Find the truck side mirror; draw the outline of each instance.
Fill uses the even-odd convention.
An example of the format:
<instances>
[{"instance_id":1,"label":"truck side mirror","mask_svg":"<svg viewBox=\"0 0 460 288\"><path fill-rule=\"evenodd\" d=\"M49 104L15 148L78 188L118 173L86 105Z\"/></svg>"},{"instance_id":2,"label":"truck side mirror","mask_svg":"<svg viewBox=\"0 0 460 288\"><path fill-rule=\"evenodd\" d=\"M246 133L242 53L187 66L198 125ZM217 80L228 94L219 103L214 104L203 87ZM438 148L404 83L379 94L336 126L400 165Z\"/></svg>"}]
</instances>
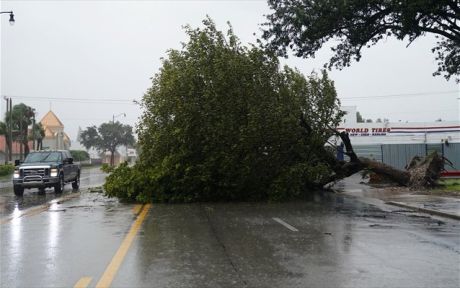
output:
<instances>
[{"instance_id":1,"label":"truck side mirror","mask_svg":"<svg viewBox=\"0 0 460 288\"><path fill-rule=\"evenodd\" d=\"M22 162L18 159L16 159L14 163L15 166L19 166L21 163Z\"/></svg>"},{"instance_id":2,"label":"truck side mirror","mask_svg":"<svg viewBox=\"0 0 460 288\"><path fill-rule=\"evenodd\" d=\"M67 158L67 163L69 164L73 164L73 158Z\"/></svg>"}]
</instances>

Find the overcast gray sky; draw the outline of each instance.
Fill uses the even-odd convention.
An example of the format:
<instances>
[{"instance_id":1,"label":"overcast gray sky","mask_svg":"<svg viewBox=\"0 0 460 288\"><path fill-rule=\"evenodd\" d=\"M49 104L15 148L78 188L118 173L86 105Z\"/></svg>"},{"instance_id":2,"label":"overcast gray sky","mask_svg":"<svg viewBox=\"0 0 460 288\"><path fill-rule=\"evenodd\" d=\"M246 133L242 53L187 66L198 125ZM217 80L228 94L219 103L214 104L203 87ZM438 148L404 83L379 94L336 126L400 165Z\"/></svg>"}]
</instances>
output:
<instances>
[{"instance_id":1,"label":"overcast gray sky","mask_svg":"<svg viewBox=\"0 0 460 288\"><path fill-rule=\"evenodd\" d=\"M8 16L3 14L0 20L1 32L1 94L13 97L13 105L22 102L37 109L39 119L51 108L64 123L66 132L74 139L79 126L83 128L112 120L113 115L126 113L126 117L119 116L117 120L133 126L141 114L140 108L132 102L133 98L139 100L150 85L150 79L158 70L161 64L160 58L166 56L166 51L171 48L180 48L180 42L187 40L182 25L199 26L207 14L214 19L220 29L225 30L227 21L231 22L235 32L243 43L254 43L260 34L260 24L265 21L264 14L270 13L266 1L1 1L1 11L13 10L16 18L15 26L8 25ZM392 121L406 121L413 122L442 120L459 120L459 85L453 80L448 82L442 77L431 76L437 66L430 50L436 41L433 36L417 39L408 49L406 43L389 38L378 45L364 51L362 60L341 71L333 70L329 75L335 82L337 91L343 105L356 105L364 118L388 118ZM306 74L321 68L331 54L325 47L314 60L292 57L282 62L296 67ZM5 101L1 100L3 116L5 109ZM387 97L378 97L384 95L395 95ZM68 97L75 100L62 100Z\"/></svg>"}]
</instances>

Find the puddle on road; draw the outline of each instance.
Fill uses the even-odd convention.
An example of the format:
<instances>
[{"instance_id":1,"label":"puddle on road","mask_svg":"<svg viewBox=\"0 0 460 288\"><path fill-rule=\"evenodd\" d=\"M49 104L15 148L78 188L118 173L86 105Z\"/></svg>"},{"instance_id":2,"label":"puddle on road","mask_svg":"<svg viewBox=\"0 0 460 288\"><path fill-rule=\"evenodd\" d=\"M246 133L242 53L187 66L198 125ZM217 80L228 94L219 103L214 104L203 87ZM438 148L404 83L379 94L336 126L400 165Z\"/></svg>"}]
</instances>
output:
<instances>
[{"instance_id":1,"label":"puddle on road","mask_svg":"<svg viewBox=\"0 0 460 288\"><path fill-rule=\"evenodd\" d=\"M370 224L369 227L373 228L377 228L392 229L396 227L391 225L390 225L374 224Z\"/></svg>"},{"instance_id":2,"label":"puddle on road","mask_svg":"<svg viewBox=\"0 0 460 288\"><path fill-rule=\"evenodd\" d=\"M383 214L359 214L357 215L356 216L356 217L371 218L379 218L383 219L387 218L387 216Z\"/></svg>"},{"instance_id":3,"label":"puddle on road","mask_svg":"<svg viewBox=\"0 0 460 288\"><path fill-rule=\"evenodd\" d=\"M85 205L76 205L72 206L68 206L66 207L67 209L80 208L90 208L93 206Z\"/></svg>"}]
</instances>

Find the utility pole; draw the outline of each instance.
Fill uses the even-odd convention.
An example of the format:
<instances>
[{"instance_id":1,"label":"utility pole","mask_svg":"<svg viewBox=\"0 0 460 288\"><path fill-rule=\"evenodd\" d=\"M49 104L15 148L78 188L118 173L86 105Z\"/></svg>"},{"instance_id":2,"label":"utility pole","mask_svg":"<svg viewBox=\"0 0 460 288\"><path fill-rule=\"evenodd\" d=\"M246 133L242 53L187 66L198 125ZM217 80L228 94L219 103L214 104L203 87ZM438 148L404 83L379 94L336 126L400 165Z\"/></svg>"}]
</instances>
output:
<instances>
[{"instance_id":1,"label":"utility pole","mask_svg":"<svg viewBox=\"0 0 460 288\"><path fill-rule=\"evenodd\" d=\"M9 137L8 130L8 121L6 121L8 117L9 109L9 101L7 97L5 96L4 95L4 99L6 102L6 108L5 130L6 128L5 135L5 164L9 163L8 162L9 154L9 144L7 140L8 140L8 135Z\"/></svg>"},{"instance_id":2,"label":"utility pole","mask_svg":"<svg viewBox=\"0 0 460 288\"><path fill-rule=\"evenodd\" d=\"M19 123L19 130L20 140L19 138L20 146L20 159L22 162L23 158L23 148L24 150L23 143L23 116L22 114Z\"/></svg>"},{"instance_id":3,"label":"utility pole","mask_svg":"<svg viewBox=\"0 0 460 288\"><path fill-rule=\"evenodd\" d=\"M9 98L9 132L9 142L10 146L9 153L9 161L12 161L12 149L13 151L12 142L12 100L13 99Z\"/></svg>"},{"instance_id":4,"label":"utility pole","mask_svg":"<svg viewBox=\"0 0 460 288\"><path fill-rule=\"evenodd\" d=\"M35 127L36 129L35 124L35 109L32 109L33 117L32 128L33 144L33 151L37 150L35 148L36 137L35 132L36 134Z\"/></svg>"}]
</instances>

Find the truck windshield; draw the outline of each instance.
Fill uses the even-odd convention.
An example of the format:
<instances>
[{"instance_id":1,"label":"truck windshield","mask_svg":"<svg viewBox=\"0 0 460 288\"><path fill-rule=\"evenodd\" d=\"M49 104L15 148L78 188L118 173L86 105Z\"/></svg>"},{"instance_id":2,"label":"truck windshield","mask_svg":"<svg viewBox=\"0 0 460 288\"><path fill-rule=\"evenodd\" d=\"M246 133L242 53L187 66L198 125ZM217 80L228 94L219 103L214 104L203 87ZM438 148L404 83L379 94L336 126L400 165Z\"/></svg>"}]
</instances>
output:
<instances>
[{"instance_id":1,"label":"truck windshield","mask_svg":"<svg viewBox=\"0 0 460 288\"><path fill-rule=\"evenodd\" d=\"M62 158L61 157L61 153L57 152L41 152L37 153L29 153L27 157L25 158L24 163L28 163L47 162L60 162Z\"/></svg>"}]
</instances>

